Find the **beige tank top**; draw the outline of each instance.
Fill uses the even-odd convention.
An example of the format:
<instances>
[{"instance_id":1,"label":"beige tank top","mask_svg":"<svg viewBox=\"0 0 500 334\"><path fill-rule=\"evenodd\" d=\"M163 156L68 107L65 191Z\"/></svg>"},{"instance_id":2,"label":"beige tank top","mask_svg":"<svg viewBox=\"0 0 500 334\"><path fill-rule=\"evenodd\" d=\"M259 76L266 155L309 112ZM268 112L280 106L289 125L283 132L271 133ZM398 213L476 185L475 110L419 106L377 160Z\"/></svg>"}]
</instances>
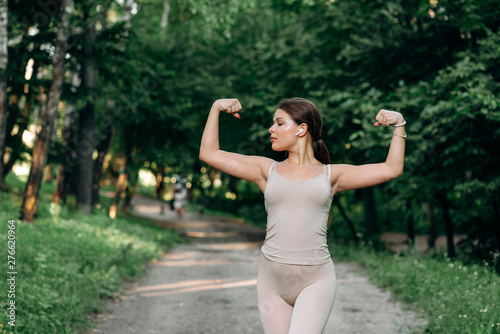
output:
<instances>
[{"instance_id":1,"label":"beige tank top","mask_svg":"<svg viewBox=\"0 0 500 334\"><path fill-rule=\"evenodd\" d=\"M293 181L282 176L275 170L276 160L270 168L267 182L264 192L265 206L267 214L267 224L266 237L262 249L263 255L270 260L281 263L304 265L314 265L323 264L331 260L327 245L326 238L329 214L333 197L330 180L330 169L325 164L323 173L311 179L304 181Z\"/></svg>"}]
</instances>

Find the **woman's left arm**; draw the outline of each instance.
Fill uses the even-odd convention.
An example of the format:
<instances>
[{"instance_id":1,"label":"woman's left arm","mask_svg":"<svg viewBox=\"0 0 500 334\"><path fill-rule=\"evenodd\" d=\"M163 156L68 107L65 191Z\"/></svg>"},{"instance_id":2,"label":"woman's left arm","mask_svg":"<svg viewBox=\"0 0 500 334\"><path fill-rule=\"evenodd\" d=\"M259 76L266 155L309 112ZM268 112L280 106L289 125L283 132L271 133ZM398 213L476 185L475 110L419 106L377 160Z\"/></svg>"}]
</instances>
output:
<instances>
[{"instance_id":1,"label":"woman's left arm","mask_svg":"<svg viewBox=\"0 0 500 334\"><path fill-rule=\"evenodd\" d=\"M393 136L385 163L368 164L357 166L342 164L337 164L331 165L332 169L332 175L336 178L332 187L335 194L336 193L347 190L368 187L385 182L402 175L404 163L405 143L405 126L400 124L406 124L403 117L399 112L384 110L380 110L376 117L376 122L372 125L377 126L383 125L388 126L395 125Z\"/></svg>"}]
</instances>

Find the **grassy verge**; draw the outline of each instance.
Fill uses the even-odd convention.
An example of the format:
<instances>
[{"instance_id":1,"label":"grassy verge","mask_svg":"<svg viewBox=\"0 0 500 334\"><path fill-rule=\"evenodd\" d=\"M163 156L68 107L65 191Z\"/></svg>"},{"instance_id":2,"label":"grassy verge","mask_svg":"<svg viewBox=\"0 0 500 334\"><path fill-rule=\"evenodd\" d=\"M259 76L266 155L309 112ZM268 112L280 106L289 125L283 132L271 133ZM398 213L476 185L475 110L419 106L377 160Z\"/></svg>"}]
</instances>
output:
<instances>
[{"instance_id":1,"label":"grassy verge","mask_svg":"<svg viewBox=\"0 0 500 334\"><path fill-rule=\"evenodd\" d=\"M376 252L368 249L334 245L330 250L335 260L351 261L359 263L366 268L371 281L382 288L390 290L395 297L408 303L429 321L424 333L450 333L471 334L483 333L487 334L500 333L500 276L494 273L491 267L475 265L465 265L458 261L451 262L437 254L430 256L414 253L398 255Z\"/></svg>"},{"instance_id":2,"label":"grassy verge","mask_svg":"<svg viewBox=\"0 0 500 334\"><path fill-rule=\"evenodd\" d=\"M1 306L0 323L0 332L25 333L81 333L94 326L91 315L104 312L107 298L118 298L125 293L125 282L135 280L145 274L147 261L158 259L165 250L181 240L177 233L158 227L148 220L135 217L122 216L113 220L108 217L104 208L92 216L80 215L65 208L51 206L46 202L40 202L39 217L34 224L19 222L19 198L3 193L0 209L0 253L3 257L2 266L3 277L0 281L0 302ZM15 298L9 298L7 294L10 288L6 279L7 267L8 220L15 219L15 269L16 273ZM15 327L8 326L7 307L11 300L15 300Z\"/></svg>"}]
</instances>

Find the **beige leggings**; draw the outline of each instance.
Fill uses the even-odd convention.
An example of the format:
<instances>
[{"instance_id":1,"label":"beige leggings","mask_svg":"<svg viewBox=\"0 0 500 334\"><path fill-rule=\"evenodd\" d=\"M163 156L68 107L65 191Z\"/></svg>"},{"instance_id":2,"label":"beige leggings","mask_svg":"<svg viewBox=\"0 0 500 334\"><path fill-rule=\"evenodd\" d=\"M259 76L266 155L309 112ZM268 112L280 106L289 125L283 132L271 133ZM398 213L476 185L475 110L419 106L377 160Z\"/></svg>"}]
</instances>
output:
<instances>
[{"instance_id":1,"label":"beige leggings","mask_svg":"<svg viewBox=\"0 0 500 334\"><path fill-rule=\"evenodd\" d=\"M333 261L320 265L299 265L283 264L272 261L261 254L258 269L257 290L260 316L262 321L265 334L322 334L326 325L332 309L336 293L336 278Z\"/></svg>"}]
</instances>

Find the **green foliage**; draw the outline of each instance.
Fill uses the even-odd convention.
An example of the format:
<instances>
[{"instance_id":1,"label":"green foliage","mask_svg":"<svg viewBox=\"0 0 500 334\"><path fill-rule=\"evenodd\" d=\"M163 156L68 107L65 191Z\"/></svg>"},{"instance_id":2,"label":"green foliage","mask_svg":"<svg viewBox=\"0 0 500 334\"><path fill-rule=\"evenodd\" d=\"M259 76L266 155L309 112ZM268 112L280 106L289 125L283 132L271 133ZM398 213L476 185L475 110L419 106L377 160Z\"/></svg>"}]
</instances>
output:
<instances>
[{"instance_id":1,"label":"green foliage","mask_svg":"<svg viewBox=\"0 0 500 334\"><path fill-rule=\"evenodd\" d=\"M405 170L402 177L377 187L375 193L379 230L404 231L407 219L413 217L418 233L426 233L431 213L441 233L444 219L442 202L447 201L456 233L468 235L463 248L472 258L491 261L500 244L498 228L500 201L499 146L500 138L500 31L498 1L382 1L236 0L182 1L172 0L166 32L161 29L164 0L140 1L132 12L119 1L112 1L107 9L90 1L77 2L72 20L71 47L68 52L68 79L86 63L83 32L90 21L97 24L96 44L98 80L96 99L96 139L105 124L112 124L116 132L110 152L113 157L126 156L129 175L136 175L140 168L170 175L181 173L191 180L194 203L218 210L224 209L262 224L265 219L262 196L258 189L250 189L227 175L220 176L222 188L214 189L212 170L198 161L199 145L210 106L216 98L238 97L244 107L240 120L220 114L220 149L248 155L263 155L280 161L284 155L271 150L268 138L274 108L280 100L295 96L308 98L317 104L322 114L324 139L334 163L362 164L385 161L392 134L390 129L372 126L376 114L381 108L400 111L407 121ZM25 1L10 3L9 38L9 94L36 105L41 87L49 87L51 50L54 46L56 12L46 12L41 2L32 7ZM360 235L366 236L366 221L363 193L356 191L339 195ZM91 97L80 87L67 81L62 99L79 109ZM22 116L21 101L13 109L8 129L24 120L33 124L34 115ZM333 215L333 234L335 238L348 238L341 216ZM29 150L17 138L11 137L7 139L9 149L22 153ZM35 60L35 75L28 81L21 76L30 57ZM65 163L59 155L61 135L48 162ZM51 208L44 206L39 213L40 217L48 216ZM235 193L236 199L228 199L226 192ZM432 212L427 211L427 203L434 204ZM33 22L43 17L45 22Z\"/></svg>"},{"instance_id":2,"label":"green foliage","mask_svg":"<svg viewBox=\"0 0 500 334\"><path fill-rule=\"evenodd\" d=\"M330 2L281 1L241 2L224 1L213 5L188 2L173 2L168 32L163 38L157 31L162 2L143 3L133 22L130 34L118 58L108 51L110 64L103 64L102 74L119 64L122 81L109 86L116 101L133 96L132 103L120 103L133 111L121 136L133 134L134 155L138 165L167 165L193 176L194 193L213 209L222 209L261 221L265 218L261 194L256 189L250 197L245 189L231 186L236 183L231 177L221 176L222 188L215 191L208 175L211 169L201 172L197 160L199 144L210 105L217 97L238 96L244 108L241 121L221 115L220 126L221 149L249 155L263 155L280 160L283 156L269 149L268 133L274 106L285 97L300 96L309 98L319 106L323 117L323 134L334 163L359 164L384 161L392 135L390 130L372 127L374 115L382 108L400 111L408 122L406 165L403 177L378 187L376 194L379 224L383 230L404 230L406 220L411 214L417 224L417 232L426 233L427 220L426 201L435 203L434 217L439 226L443 221L441 204L437 199L443 191L450 204L450 213L457 232L467 234L471 241L464 250L477 257L490 258L496 242L492 237L499 195L497 167L499 134L498 85L498 22L492 13L499 13L494 1L468 2L342 1ZM364 234L362 195L345 195L345 205L360 233ZM153 87L144 84L144 77L156 79ZM226 198L227 191L236 193L236 199ZM334 221L341 225L341 218L333 216ZM336 235L349 235L338 229ZM138 83L131 88L129 82Z\"/></svg>"}]
</instances>

